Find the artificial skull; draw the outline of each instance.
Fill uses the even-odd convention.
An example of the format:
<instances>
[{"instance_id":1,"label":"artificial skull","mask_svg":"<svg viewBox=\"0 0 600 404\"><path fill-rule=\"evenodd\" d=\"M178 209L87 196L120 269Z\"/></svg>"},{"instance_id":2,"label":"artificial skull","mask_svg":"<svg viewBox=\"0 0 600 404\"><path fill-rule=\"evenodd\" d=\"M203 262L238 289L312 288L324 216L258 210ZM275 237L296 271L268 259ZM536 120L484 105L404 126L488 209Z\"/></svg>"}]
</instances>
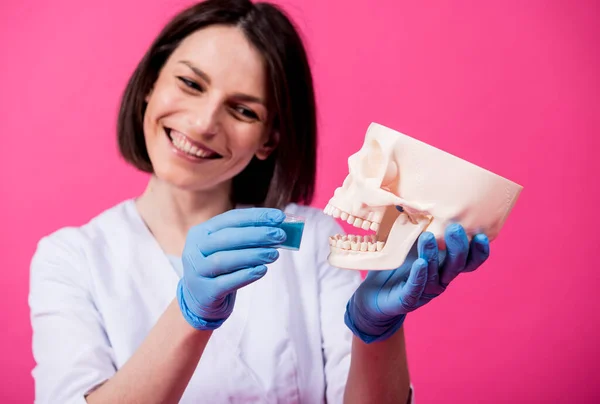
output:
<instances>
[{"instance_id":1,"label":"artificial skull","mask_svg":"<svg viewBox=\"0 0 600 404\"><path fill-rule=\"evenodd\" d=\"M330 237L329 264L341 268L365 270L381 270L397 268L402 264L419 235L426 230L433 233L441 249L445 248L443 234L446 226L454 222L460 223L465 229L469 239L477 232L484 232L491 241L495 239L522 190L521 186L475 165L403 134L373 122L368 128L362 148L348 158L349 172L341 187L337 188L325 209L325 213L364 230L371 230L375 234L365 235L335 235Z\"/></svg>"}]
</instances>

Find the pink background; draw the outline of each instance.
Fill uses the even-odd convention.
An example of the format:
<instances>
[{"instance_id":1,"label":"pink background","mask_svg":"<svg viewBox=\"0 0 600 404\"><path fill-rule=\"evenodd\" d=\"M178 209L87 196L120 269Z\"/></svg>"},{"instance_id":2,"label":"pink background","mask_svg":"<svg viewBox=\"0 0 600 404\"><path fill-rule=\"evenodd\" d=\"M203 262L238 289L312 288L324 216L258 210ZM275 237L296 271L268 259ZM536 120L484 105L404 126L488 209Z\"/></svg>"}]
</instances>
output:
<instances>
[{"instance_id":1,"label":"pink background","mask_svg":"<svg viewBox=\"0 0 600 404\"><path fill-rule=\"evenodd\" d=\"M318 191L314 205L321 208L346 174L346 157L360 148L366 127L372 120L395 128L523 184L525 189L499 239L492 246L492 258L479 272L462 276L443 297L410 316L407 325L410 365L419 403L588 402L600 399L598 384L600 323L598 291L600 272L596 261L598 217L599 131L599 8L597 2L506 1L488 2L368 0L289 0L282 2L306 35L316 80L321 128ZM0 133L1 241L3 278L1 284L0 402L31 402L33 398L31 340L27 301L29 261L38 238L62 226L81 224L104 209L143 190L147 178L125 165L117 155L114 132L116 108L126 79L162 24L188 1L21 1L2 2L0 9Z\"/></svg>"}]
</instances>

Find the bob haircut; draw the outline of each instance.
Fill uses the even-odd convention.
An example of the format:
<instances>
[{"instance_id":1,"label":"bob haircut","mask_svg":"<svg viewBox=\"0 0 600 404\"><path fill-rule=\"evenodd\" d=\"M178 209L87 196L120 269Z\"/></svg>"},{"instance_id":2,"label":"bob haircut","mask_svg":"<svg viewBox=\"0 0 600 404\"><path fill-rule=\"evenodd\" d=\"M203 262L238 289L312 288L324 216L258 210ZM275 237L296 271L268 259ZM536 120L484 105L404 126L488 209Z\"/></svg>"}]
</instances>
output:
<instances>
[{"instance_id":1,"label":"bob haircut","mask_svg":"<svg viewBox=\"0 0 600 404\"><path fill-rule=\"evenodd\" d=\"M253 3L249 0L207 0L186 8L174 17L163 29L142 58L129 80L123 94L117 120L117 134L119 151L126 161L144 172L152 173L153 169L146 147L143 129L143 120L146 107L145 97L149 93L166 61L184 38L196 31L213 24L235 26L242 30L248 40L262 55L266 67L269 120L267 127L272 137L276 132L279 136L279 144L266 160L252 159L246 168L233 179L231 200L235 203L283 209L289 203L308 204L312 202L315 184L317 153L317 131L315 99L312 76L306 52L301 37L290 19L280 8L267 2Z\"/></svg>"}]
</instances>

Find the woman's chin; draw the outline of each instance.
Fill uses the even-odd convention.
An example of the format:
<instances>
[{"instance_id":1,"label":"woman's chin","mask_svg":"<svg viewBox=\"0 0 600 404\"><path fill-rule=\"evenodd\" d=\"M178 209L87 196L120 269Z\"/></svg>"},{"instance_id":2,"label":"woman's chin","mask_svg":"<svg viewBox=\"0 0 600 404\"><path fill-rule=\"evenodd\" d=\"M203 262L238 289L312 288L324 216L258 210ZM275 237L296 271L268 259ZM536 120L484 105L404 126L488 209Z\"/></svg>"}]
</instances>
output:
<instances>
[{"instance_id":1,"label":"woman's chin","mask_svg":"<svg viewBox=\"0 0 600 404\"><path fill-rule=\"evenodd\" d=\"M158 169L157 171L155 168L154 176L160 181L178 189L193 192L197 192L213 190L216 187L222 187L226 185L221 178L218 178L213 175L206 176L201 173L190 173L189 171L180 169L180 168L171 167L162 170Z\"/></svg>"}]
</instances>

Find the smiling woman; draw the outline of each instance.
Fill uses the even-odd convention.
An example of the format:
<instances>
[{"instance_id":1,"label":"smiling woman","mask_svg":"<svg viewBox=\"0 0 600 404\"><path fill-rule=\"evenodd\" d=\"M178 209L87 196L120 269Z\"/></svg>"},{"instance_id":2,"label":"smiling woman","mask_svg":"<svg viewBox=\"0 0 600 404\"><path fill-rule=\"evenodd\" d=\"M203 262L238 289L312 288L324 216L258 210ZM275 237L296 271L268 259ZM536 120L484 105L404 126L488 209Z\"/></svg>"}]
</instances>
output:
<instances>
[{"instance_id":1,"label":"smiling woman","mask_svg":"<svg viewBox=\"0 0 600 404\"><path fill-rule=\"evenodd\" d=\"M425 238L412 264L362 280L359 272L330 267L328 235L343 232L335 219L310 206L315 182L316 142L316 115L312 77L302 41L288 17L275 5L244 0L208 0L180 12L162 31L137 66L123 94L117 131L120 153L133 166L152 175L144 192L100 213L83 226L62 228L40 240L31 263L30 294L36 401L59 403L187 402L384 403L412 402L402 324L413 303L422 305L443 290L432 275L426 289L427 271L437 271L437 249ZM455 228L449 248L451 259L440 271L454 275L466 267L473 269L485 259L485 247L470 255L462 233ZM284 228L297 215L305 220L301 240L288 240ZM293 249L280 249L287 242L293 241ZM366 243L367 251L378 245Z\"/></svg>"},{"instance_id":2,"label":"smiling woman","mask_svg":"<svg viewBox=\"0 0 600 404\"><path fill-rule=\"evenodd\" d=\"M193 33L186 37L167 60L145 100L147 102L143 126L146 147L154 174L161 180L191 191L207 191L229 194L232 179L244 169L252 159L266 160L277 145L279 135L271 131L267 107L262 100L266 99L265 70L261 54L248 43L243 32L235 27L214 25Z\"/></svg>"},{"instance_id":3,"label":"smiling woman","mask_svg":"<svg viewBox=\"0 0 600 404\"><path fill-rule=\"evenodd\" d=\"M282 208L291 201L310 204L313 195L316 164L316 115L312 76L303 43L292 23L278 8L266 3L249 6L249 1L208 1L184 11L174 18L157 37L132 76L125 92L118 122L118 140L122 155L135 166L188 189L230 193L233 203ZM202 168L192 163L202 163Z\"/></svg>"}]
</instances>

